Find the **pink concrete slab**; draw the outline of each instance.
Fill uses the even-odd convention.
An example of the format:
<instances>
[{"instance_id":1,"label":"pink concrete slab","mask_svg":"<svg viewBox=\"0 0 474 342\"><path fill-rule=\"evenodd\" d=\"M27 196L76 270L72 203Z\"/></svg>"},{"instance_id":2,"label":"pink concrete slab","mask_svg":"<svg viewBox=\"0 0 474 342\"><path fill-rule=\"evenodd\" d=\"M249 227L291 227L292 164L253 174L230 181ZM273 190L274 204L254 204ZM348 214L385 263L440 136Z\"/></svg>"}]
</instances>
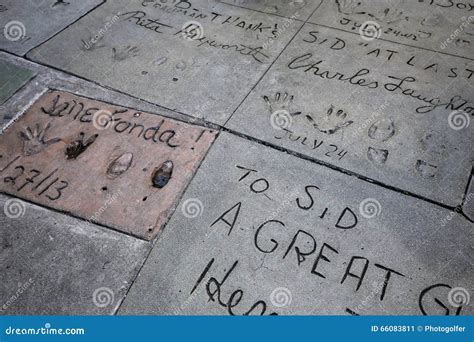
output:
<instances>
[{"instance_id":1,"label":"pink concrete slab","mask_svg":"<svg viewBox=\"0 0 474 342\"><path fill-rule=\"evenodd\" d=\"M66 92L50 91L44 95L22 116L0 136L0 191L14 195L127 233L147 239L153 238L166 221L184 190L216 136L216 131L163 117L84 98Z\"/></svg>"}]
</instances>

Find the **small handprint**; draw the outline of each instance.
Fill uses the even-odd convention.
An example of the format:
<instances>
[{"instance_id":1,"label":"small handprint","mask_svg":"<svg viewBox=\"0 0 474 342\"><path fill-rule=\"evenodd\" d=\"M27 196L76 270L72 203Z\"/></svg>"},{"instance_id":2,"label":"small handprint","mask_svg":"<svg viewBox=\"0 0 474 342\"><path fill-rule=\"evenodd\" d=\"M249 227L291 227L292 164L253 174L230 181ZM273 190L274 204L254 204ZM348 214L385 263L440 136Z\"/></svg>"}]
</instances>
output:
<instances>
[{"instance_id":1,"label":"small handprint","mask_svg":"<svg viewBox=\"0 0 474 342\"><path fill-rule=\"evenodd\" d=\"M56 138L51 139L45 141L45 137L50 127L50 122L42 129L38 123L33 131L27 126L25 130L20 132L19 136L23 141L23 153L27 156L33 155L38 153L42 151L51 145L60 141L62 139Z\"/></svg>"},{"instance_id":2,"label":"small handprint","mask_svg":"<svg viewBox=\"0 0 474 342\"><path fill-rule=\"evenodd\" d=\"M81 154L85 151L86 151L88 147L94 143L98 136L98 134L93 135L86 140L84 140L85 135L82 131L79 135L78 139L70 143L66 146L66 151L65 153L68 160L75 159Z\"/></svg>"},{"instance_id":3,"label":"small handprint","mask_svg":"<svg viewBox=\"0 0 474 342\"><path fill-rule=\"evenodd\" d=\"M132 57L135 57L139 55L140 49L137 47L128 45L128 46L116 49L116 47L112 48L113 55L113 59L117 61L122 61Z\"/></svg>"},{"instance_id":4,"label":"small handprint","mask_svg":"<svg viewBox=\"0 0 474 342\"><path fill-rule=\"evenodd\" d=\"M351 120L347 120L347 113L341 109L335 110L333 105L331 105L326 114L325 119L325 123L321 124L322 123L316 123L311 115L306 115L307 120L311 123L314 128L320 132L329 135L331 135L346 127L350 126L354 122Z\"/></svg>"},{"instance_id":5,"label":"small handprint","mask_svg":"<svg viewBox=\"0 0 474 342\"><path fill-rule=\"evenodd\" d=\"M286 91L284 94L277 92L272 99L267 96L262 96L271 114L278 112L284 112L292 116L300 115L302 113L299 111L291 113L290 108L293 102L295 96L289 95Z\"/></svg>"}]
</instances>

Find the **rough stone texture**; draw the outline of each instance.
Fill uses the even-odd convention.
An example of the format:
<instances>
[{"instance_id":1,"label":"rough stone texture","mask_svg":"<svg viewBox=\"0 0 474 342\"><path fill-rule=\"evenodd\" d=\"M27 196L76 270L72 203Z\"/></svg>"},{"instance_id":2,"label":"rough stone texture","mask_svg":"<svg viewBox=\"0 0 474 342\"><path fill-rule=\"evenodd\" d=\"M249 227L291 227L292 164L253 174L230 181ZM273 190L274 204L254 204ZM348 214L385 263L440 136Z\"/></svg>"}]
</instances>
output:
<instances>
[{"instance_id":1,"label":"rough stone texture","mask_svg":"<svg viewBox=\"0 0 474 342\"><path fill-rule=\"evenodd\" d=\"M22 116L0 136L1 186L1 190L35 202L71 213L91 221L96 222L148 239L156 235L172 211L174 206L215 137L215 131L169 119L91 100L63 92L51 91L42 97Z\"/></svg>"},{"instance_id":2,"label":"rough stone texture","mask_svg":"<svg viewBox=\"0 0 474 342\"><path fill-rule=\"evenodd\" d=\"M474 83L474 64L464 59L451 57L378 40L369 42L357 39L351 34L307 23L226 125L231 129L261 139L398 188L454 207L460 204L469 178L473 157L474 125L470 124L474 106L472 87Z\"/></svg>"},{"instance_id":3,"label":"rough stone texture","mask_svg":"<svg viewBox=\"0 0 474 342\"><path fill-rule=\"evenodd\" d=\"M34 74L31 70L19 67L13 64L0 60L0 104L2 104L9 98L19 89L27 83L34 75Z\"/></svg>"},{"instance_id":4,"label":"rough stone texture","mask_svg":"<svg viewBox=\"0 0 474 342\"><path fill-rule=\"evenodd\" d=\"M463 211L466 216L472 221L474 221L474 177L471 176L471 178L469 186L467 189L464 199L463 206Z\"/></svg>"},{"instance_id":5,"label":"rough stone texture","mask_svg":"<svg viewBox=\"0 0 474 342\"><path fill-rule=\"evenodd\" d=\"M100 0L62 1L53 0L31 1L4 0L0 5L0 26L3 32L0 36L0 45L1 49L20 55L24 55L30 50L45 41L95 7L104 1Z\"/></svg>"},{"instance_id":6,"label":"rough stone texture","mask_svg":"<svg viewBox=\"0 0 474 342\"><path fill-rule=\"evenodd\" d=\"M25 68L31 70L37 75L34 80L28 83L6 102L0 106L0 115L2 118L1 126L5 125L15 117L20 115L26 111L41 95L51 89L55 89L62 90L91 98L116 104L124 107L133 108L144 112L157 113L168 117L175 118L183 121L194 122L205 125L204 121L171 111L157 105L151 104L132 97L128 95L104 88L96 84L67 74L63 72L39 65L9 54L0 52L0 60L6 63L13 64L20 68Z\"/></svg>"},{"instance_id":7,"label":"rough stone texture","mask_svg":"<svg viewBox=\"0 0 474 342\"><path fill-rule=\"evenodd\" d=\"M228 314L227 305L234 314L245 314L259 300L265 302L267 314L348 314L347 310L363 315L371 314L418 315L422 313L418 303L421 294L423 312L430 315L447 313L434 299L444 304L451 314L473 315L473 305L456 308L449 303L448 292L455 287L471 289L474 282L473 263L473 225L460 215L452 216L450 211L412 197L397 193L255 143L224 133L217 140L189 187L180 205L150 255L118 314ZM366 262L369 266L357 291L358 279L350 275L343 279L348 267L351 274L360 275ZM404 275L392 273L384 286L387 274L386 267ZM263 305L260 301L252 314L263 312ZM264 225L258 234L259 227L270 220L277 220ZM322 249L322 255L314 266Z\"/></svg>"},{"instance_id":8,"label":"rough stone texture","mask_svg":"<svg viewBox=\"0 0 474 342\"><path fill-rule=\"evenodd\" d=\"M121 0L107 3L72 25L52 39L28 54L29 58L70 72L174 110L217 123L224 123L286 45L302 23L264 14L211 1L175 2ZM150 24L149 20L159 20ZM177 6L186 7L180 10Z\"/></svg>"},{"instance_id":9,"label":"rough stone texture","mask_svg":"<svg viewBox=\"0 0 474 342\"><path fill-rule=\"evenodd\" d=\"M450 54L467 57L473 61L474 55L474 5L469 1L445 1L441 0L427 1L419 1L403 0L395 2L391 0L372 1L368 0L357 1L349 0L324 1L322 6L317 10L309 20L311 22L359 34L361 30L369 37L378 37L382 39Z\"/></svg>"},{"instance_id":10,"label":"rough stone texture","mask_svg":"<svg viewBox=\"0 0 474 342\"><path fill-rule=\"evenodd\" d=\"M113 231L95 226L7 196L0 195L0 242L0 270L3 278L0 284L0 315L20 315L103 314L112 314L117 309L147 254L149 247L148 243ZM96 301L101 307L94 305L94 291L104 287L110 289L109 298L103 290L96 293Z\"/></svg>"},{"instance_id":11,"label":"rough stone texture","mask_svg":"<svg viewBox=\"0 0 474 342\"><path fill-rule=\"evenodd\" d=\"M292 18L299 20L306 20L318 7L321 4L322 0L296 0L292 1L282 0L221 0L220 2L227 4L246 8L266 13Z\"/></svg>"}]
</instances>

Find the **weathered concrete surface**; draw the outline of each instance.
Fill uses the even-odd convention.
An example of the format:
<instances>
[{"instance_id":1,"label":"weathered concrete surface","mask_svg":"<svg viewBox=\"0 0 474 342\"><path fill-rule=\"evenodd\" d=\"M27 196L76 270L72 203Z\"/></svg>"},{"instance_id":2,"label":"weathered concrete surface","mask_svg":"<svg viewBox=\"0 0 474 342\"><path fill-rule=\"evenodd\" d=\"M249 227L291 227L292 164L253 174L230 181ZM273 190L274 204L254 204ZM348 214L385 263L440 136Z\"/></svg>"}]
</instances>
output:
<instances>
[{"instance_id":1,"label":"weathered concrete surface","mask_svg":"<svg viewBox=\"0 0 474 342\"><path fill-rule=\"evenodd\" d=\"M189 187L179 207L164 231L120 309L118 314L221 314L268 313L289 314L348 314L348 310L362 315L373 314L444 314L445 310L434 299L444 304L452 315L456 313L466 315L474 312L472 303L459 309L449 303L448 294L452 288L461 287L470 291L474 282L473 263L473 225L459 215L447 219L450 212L440 207L391 191L275 150L223 133L219 137Z\"/></svg>"},{"instance_id":2,"label":"weathered concrete surface","mask_svg":"<svg viewBox=\"0 0 474 342\"><path fill-rule=\"evenodd\" d=\"M35 79L28 83L6 102L0 106L0 117L2 118L1 127L23 113L44 93L51 89L63 90L68 92L102 101L116 104L124 107L133 108L143 112L155 113L183 121L199 123L201 125L207 125L204 121L168 110L160 106L145 102L125 94L114 91L100 86L96 84L38 64L30 62L26 60L6 53L0 52L0 60L6 63L14 64L19 68L25 68L33 71L36 75Z\"/></svg>"},{"instance_id":3,"label":"weathered concrete surface","mask_svg":"<svg viewBox=\"0 0 474 342\"><path fill-rule=\"evenodd\" d=\"M50 315L85 314L112 314L118 307L149 250L149 243L60 214L21 201L17 199L0 195L0 230L1 234L0 257L0 270L3 278L0 284L0 314L5 315L46 314Z\"/></svg>"},{"instance_id":4,"label":"weathered concrete surface","mask_svg":"<svg viewBox=\"0 0 474 342\"><path fill-rule=\"evenodd\" d=\"M13 64L0 60L0 104L2 104L9 98L19 89L31 79L35 75L32 71L28 69L19 67Z\"/></svg>"},{"instance_id":5,"label":"weathered concrete surface","mask_svg":"<svg viewBox=\"0 0 474 342\"><path fill-rule=\"evenodd\" d=\"M224 123L249 91L290 40L302 23L210 1L174 2L123 0L106 3L71 26L46 43L28 54L29 58L70 72L174 110L217 123Z\"/></svg>"},{"instance_id":6,"label":"weathered concrete surface","mask_svg":"<svg viewBox=\"0 0 474 342\"><path fill-rule=\"evenodd\" d=\"M20 55L23 55L33 48L45 41L95 7L103 2L102 0L60 1L54 0L32 1L27 1L5 0L0 5L0 25L3 34L0 35L0 49Z\"/></svg>"},{"instance_id":7,"label":"weathered concrete surface","mask_svg":"<svg viewBox=\"0 0 474 342\"><path fill-rule=\"evenodd\" d=\"M220 0L220 2L227 4L246 8L270 14L282 16L299 20L307 20L308 18L318 7L321 4L322 0L297 0L293 1L281 0Z\"/></svg>"},{"instance_id":8,"label":"weathered concrete surface","mask_svg":"<svg viewBox=\"0 0 474 342\"><path fill-rule=\"evenodd\" d=\"M464 59L442 55L378 40L367 42L356 39L351 34L307 23L230 120L226 127L306 155L395 187L454 207L460 205L469 177L473 158L474 126L470 123L474 110L474 96L472 90L474 83L474 64Z\"/></svg>"},{"instance_id":9,"label":"weathered concrete surface","mask_svg":"<svg viewBox=\"0 0 474 342\"><path fill-rule=\"evenodd\" d=\"M48 206L148 239L156 235L167 219L177 201L215 137L216 132L203 127L195 126L166 118L79 97L68 93L52 91L42 97L0 137L0 152L1 176L4 181L0 185L2 191Z\"/></svg>"},{"instance_id":10,"label":"weathered concrete surface","mask_svg":"<svg viewBox=\"0 0 474 342\"><path fill-rule=\"evenodd\" d=\"M369 41L372 37L378 37L382 39L441 52L462 56L472 59L474 58L474 4L469 1L445 1L441 0L427 1L419 1L403 0L399 1L385 0L376 1L364 0L360 1L346 0L330 0L324 2L308 21L358 34L362 31Z\"/></svg>"}]
</instances>

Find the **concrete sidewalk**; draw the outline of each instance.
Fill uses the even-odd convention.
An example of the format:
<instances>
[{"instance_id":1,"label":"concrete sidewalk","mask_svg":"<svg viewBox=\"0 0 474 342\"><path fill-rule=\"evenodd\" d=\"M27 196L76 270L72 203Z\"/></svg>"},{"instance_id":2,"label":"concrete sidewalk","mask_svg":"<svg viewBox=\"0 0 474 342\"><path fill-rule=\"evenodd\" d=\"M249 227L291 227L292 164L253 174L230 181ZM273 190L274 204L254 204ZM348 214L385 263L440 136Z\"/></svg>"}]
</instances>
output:
<instances>
[{"instance_id":1,"label":"concrete sidewalk","mask_svg":"<svg viewBox=\"0 0 474 342\"><path fill-rule=\"evenodd\" d=\"M473 117L474 111L474 7L465 1L433 2L321 0L276 1L264 0L165 0L67 1L48 0L37 2L4 1L0 6L0 23L4 29L0 39L0 206L1 314L10 314L326 315L473 315L474 245Z\"/></svg>"}]
</instances>

